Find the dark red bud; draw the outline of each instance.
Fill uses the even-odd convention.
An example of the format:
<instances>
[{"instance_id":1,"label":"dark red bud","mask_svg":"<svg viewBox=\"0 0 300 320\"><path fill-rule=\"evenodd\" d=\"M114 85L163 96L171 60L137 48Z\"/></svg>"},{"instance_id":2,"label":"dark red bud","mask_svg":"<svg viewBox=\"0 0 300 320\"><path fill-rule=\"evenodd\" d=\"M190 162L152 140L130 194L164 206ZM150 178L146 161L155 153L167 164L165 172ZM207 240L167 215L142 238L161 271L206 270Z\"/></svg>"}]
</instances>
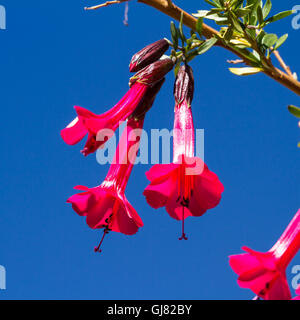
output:
<instances>
[{"instance_id":1,"label":"dark red bud","mask_svg":"<svg viewBox=\"0 0 300 320\"><path fill-rule=\"evenodd\" d=\"M193 72L191 67L187 65L184 65L180 67L180 68L177 75L174 86L174 96L177 104L178 104L182 103L185 99L190 105L192 103L194 92L194 79Z\"/></svg>"},{"instance_id":2,"label":"dark red bud","mask_svg":"<svg viewBox=\"0 0 300 320\"><path fill-rule=\"evenodd\" d=\"M144 68L145 67L161 58L162 55L167 51L169 47L169 42L165 39L161 39L147 46L134 55L131 60L130 67L130 72L136 72Z\"/></svg>"},{"instance_id":3,"label":"dark red bud","mask_svg":"<svg viewBox=\"0 0 300 320\"><path fill-rule=\"evenodd\" d=\"M173 69L174 65L173 61L169 58L164 58L166 59L159 60L153 63L141 70L132 77L130 79L129 86L131 87L134 83L138 81L139 82L148 85L152 85L159 81L160 80L165 77L165 75Z\"/></svg>"},{"instance_id":4,"label":"dark red bud","mask_svg":"<svg viewBox=\"0 0 300 320\"><path fill-rule=\"evenodd\" d=\"M148 89L145 95L142 100L137 107L132 115L132 117L139 119L143 117L146 113L148 111L149 111L153 104L157 95L160 90L162 86L165 81L165 78L163 78Z\"/></svg>"}]
</instances>

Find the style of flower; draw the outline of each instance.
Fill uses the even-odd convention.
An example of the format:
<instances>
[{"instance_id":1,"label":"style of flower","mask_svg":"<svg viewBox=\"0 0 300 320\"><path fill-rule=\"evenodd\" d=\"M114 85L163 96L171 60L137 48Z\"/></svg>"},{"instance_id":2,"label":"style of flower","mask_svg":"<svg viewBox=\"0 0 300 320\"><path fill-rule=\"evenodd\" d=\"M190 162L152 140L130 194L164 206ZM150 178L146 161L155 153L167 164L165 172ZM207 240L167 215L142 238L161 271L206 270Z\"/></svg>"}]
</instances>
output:
<instances>
[{"instance_id":1,"label":"style of flower","mask_svg":"<svg viewBox=\"0 0 300 320\"><path fill-rule=\"evenodd\" d=\"M231 256L229 262L234 272L238 274L238 285L242 288L246 288L250 289L259 297L266 300L291 300L291 294L286 277L286 268L294 257L300 248L300 209L294 217L282 235L273 247L267 252L263 253L255 251L246 247L241 248L248 253Z\"/></svg>"},{"instance_id":2,"label":"style of flower","mask_svg":"<svg viewBox=\"0 0 300 320\"><path fill-rule=\"evenodd\" d=\"M153 166L146 174L150 184L144 191L144 195L149 205L154 208L166 207L166 210L171 217L182 222L182 235L179 239L187 239L184 229L184 220L190 216L201 216L209 209L213 208L219 204L224 188L217 175L210 171L201 159L194 156L194 145L195 143L193 118L191 108L191 104L193 97L194 85L192 69L188 66L182 66L180 69L176 79L174 92L176 101L175 110L175 116L173 138L174 147L173 164L158 164Z\"/></svg>"}]
</instances>

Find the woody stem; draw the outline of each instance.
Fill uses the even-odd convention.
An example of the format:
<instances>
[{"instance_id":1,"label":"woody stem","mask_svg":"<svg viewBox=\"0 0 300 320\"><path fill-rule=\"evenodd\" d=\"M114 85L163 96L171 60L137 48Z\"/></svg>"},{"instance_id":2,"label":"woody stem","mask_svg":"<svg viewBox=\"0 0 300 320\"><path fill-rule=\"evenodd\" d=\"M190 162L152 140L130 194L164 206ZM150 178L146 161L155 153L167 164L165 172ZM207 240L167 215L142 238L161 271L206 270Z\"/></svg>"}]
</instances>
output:
<instances>
[{"instance_id":1,"label":"woody stem","mask_svg":"<svg viewBox=\"0 0 300 320\"><path fill-rule=\"evenodd\" d=\"M169 16L174 19L178 21L183 17L183 24L196 32L196 27L197 19L192 16L174 4L171 7L168 0L138 0L138 1L154 8ZM295 79L292 75L288 74L273 66L263 70L264 73L282 85L286 87L295 93L300 96L300 82ZM226 44L219 39L216 45L228 50L236 55L244 61L247 65L252 66L252 61L248 59L243 50L234 47ZM203 23L203 29L202 33L204 37L209 38L213 37L218 35L218 31Z\"/></svg>"}]
</instances>

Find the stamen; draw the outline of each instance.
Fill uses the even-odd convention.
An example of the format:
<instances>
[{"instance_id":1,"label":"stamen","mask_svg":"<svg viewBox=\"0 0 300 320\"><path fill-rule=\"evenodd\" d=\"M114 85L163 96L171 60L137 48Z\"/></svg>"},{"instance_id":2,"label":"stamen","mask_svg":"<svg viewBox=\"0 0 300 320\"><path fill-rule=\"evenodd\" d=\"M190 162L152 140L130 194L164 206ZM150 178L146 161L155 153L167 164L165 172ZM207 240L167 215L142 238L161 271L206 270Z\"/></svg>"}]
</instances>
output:
<instances>
[{"instance_id":1,"label":"stamen","mask_svg":"<svg viewBox=\"0 0 300 320\"><path fill-rule=\"evenodd\" d=\"M108 234L110 230L109 231L108 226L104 229L103 234L103 235L100 242L98 246L94 248L94 252L96 253L97 252L101 253L103 251L100 249L106 235L107 234Z\"/></svg>"},{"instance_id":2,"label":"stamen","mask_svg":"<svg viewBox=\"0 0 300 320\"><path fill-rule=\"evenodd\" d=\"M188 240L184 231L184 210L185 206L183 204L182 209L182 236L178 239L181 240Z\"/></svg>"}]
</instances>

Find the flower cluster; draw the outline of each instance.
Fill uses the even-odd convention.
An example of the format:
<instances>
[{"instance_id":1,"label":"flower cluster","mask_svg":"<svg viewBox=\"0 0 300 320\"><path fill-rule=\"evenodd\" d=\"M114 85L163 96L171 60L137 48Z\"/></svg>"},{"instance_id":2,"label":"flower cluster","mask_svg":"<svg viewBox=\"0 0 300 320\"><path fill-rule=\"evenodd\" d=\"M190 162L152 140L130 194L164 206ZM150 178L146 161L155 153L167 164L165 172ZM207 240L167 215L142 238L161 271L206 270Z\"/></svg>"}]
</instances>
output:
<instances>
[{"instance_id":1,"label":"flower cluster","mask_svg":"<svg viewBox=\"0 0 300 320\"><path fill-rule=\"evenodd\" d=\"M169 47L168 40L162 39L146 47L133 56L130 66L130 72L137 72L129 81L129 90L119 102L111 109L100 115L95 114L84 108L75 106L77 116L61 133L63 140L70 145L78 144L87 134L87 140L81 153L86 156L94 152L99 148L103 148L106 141L112 137L122 121L126 121L126 126L116 150L113 162L104 181L99 186L92 188L81 186L74 187L81 192L74 195L67 200L78 215L86 217L86 222L91 229L104 229L100 243L94 250L101 253L101 246L105 236L111 231L118 232L128 235L134 235L143 224L142 220L125 195L125 190L137 156L145 115L152 106L156 97L164 82L164 77L173 69L175 60L163 55ZM182 221L182 235L180 239L187 239L184 230L184 220L190 216L200 216L220 202L224 188L216 175L210 171L202 159L195 157L194 152L195 140L193 118L191 108L194 89L194 81L192 69L185 64L180 67L175 83L174 90L175 101L174 142L174 152L173 164L155 165L145 174L151 182L144 192L147 202L154 208L165 207L169 215L173 218Z\"/></svg>"}]
</instances>

